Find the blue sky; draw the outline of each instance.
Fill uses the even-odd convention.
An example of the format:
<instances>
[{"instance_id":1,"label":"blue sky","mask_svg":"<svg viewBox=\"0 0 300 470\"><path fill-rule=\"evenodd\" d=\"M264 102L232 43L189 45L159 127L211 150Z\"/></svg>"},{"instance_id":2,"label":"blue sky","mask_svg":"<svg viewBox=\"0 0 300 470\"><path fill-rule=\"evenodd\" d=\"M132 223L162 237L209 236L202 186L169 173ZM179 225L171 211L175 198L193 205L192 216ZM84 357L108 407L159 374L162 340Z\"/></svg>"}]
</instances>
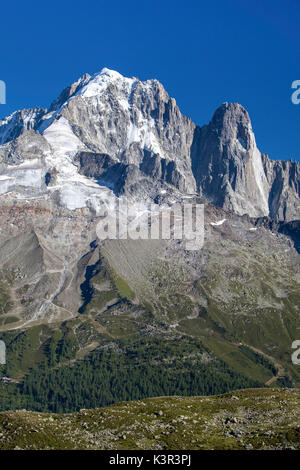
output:
<instances>
[{"instance_id":1,"label":"blue sky","mask_svg":"<svg viewBox=\"0 0 300 470\"><path fill-rule=\"evenodd\" d=\"M215 109L224 101L238 101L249 111L260 150L273 158L287 159L291 157L300 161L300 105L293 105L291 101L291 83L299 78L300 32L299 24L300 4L298 0L272 0L250 1L242 0L178 1L161 0L95 1L87 0L78 2L52 0L46 3L29 0L25 2L6 2L1 4L0 79L7 83L7 105L0 105L0 116L5 116L18 109L37 105L47 107L66 85L70 84L85 72L92 74L106 67L114 69L127 76L135 76L141 79L156 78L162 82L170 95L175 98L182 112L191 117L193 121L201 125L209 121Z\"/></svg>"}]
</instances>

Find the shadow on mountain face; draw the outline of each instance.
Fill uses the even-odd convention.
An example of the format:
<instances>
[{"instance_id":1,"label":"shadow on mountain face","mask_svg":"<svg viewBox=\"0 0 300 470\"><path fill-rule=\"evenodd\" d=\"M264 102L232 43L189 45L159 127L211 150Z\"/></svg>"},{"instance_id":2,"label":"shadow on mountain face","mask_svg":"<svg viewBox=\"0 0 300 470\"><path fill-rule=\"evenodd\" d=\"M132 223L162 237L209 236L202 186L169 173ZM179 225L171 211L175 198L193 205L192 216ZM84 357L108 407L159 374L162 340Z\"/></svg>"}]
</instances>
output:
<instances>
[{"instance_id":1,"label":"shadow on mountain face","mask_svg":"<svg viewBox=\"0 0 300 470\"><path fill-rule=\"evenodd\" d=\"M278 232L288 236L290 237L294 244L294 246L298 253L300 253L300 220L294 220L296 221L285 222L281 222L279 227Z\"/></svg>"},{"instance_id":2,"label":"shadow on mountain face","mask_svg":"<svg viewBox=\"0 0 300 470\"><path fill-rule=\"evenodd\" d=\"M261 217L254 220L252 219L256 226L263 226L268 229L272 231L280 233L289 237L293 242L296 250L300 255L300 220L296 220L288 222L280 221L275 220L270 217Z\"/></svg>"},{"instance_id":3,"label":"shadow on mountain face","mask_svg":"<svg viewBox=\"0 0 300 470\"><path fill-rule=\"evenodd\" d=\"M94 264L86 267L85 280L80 286L82 299L83 299L83 302L81 306L78 310L78 313L83 314L85 310L87 305L88 305L92 298L94 293L94 288L91 283L91 280L99 271L100 260ZM94 241L90 243L91 251L92 253L96 248L97 246L96 241Z\"/></svg>"}]
</instances>

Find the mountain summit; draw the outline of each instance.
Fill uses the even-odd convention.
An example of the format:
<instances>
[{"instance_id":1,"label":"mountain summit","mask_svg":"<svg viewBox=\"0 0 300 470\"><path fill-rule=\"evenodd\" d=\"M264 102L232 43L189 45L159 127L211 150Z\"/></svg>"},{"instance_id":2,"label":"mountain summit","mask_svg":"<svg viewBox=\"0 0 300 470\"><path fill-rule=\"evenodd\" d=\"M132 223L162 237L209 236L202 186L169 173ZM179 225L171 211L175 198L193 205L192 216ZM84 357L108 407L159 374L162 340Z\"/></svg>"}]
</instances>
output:
<instances>
[{"instance_id":1,"label":"mountain summit","mask_svg":"<svg viewBox=\"0 0 300 470\"><path fill-rule=\"evenodd\" d=\"M59 192L59 203L71 210L90 207L97 211L97 196L106 191L154 199L163 194L172 194L177 191L183 194L198 194L208 199L214 204L242 215L247 214L252 217L269 216L287 221L300 218L300 167L298 163L272 160L258 150L248 113L239 103L224 103L218 108L209 124L200 128L181 113L174 99L169 97L163 86L156 80L141 81L136 78L127 78L115 71L105 68L93 76L86 74L72 85L66 88L50 106L49 111L38 108L19 111L0 121L0 193L4 194L12 190L38 197L53 194L54 190Z\"/></svg>"}]
</instances>

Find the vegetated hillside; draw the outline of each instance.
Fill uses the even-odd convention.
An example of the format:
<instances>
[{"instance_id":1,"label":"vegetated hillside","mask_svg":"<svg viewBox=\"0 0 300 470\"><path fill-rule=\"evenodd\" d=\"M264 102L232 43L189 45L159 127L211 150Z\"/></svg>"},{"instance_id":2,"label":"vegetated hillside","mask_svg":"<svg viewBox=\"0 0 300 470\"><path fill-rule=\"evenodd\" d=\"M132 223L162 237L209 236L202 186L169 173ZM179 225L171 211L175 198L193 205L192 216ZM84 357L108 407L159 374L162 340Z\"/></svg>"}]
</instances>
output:
<instances>
[{"instance_id":1,"label":"vegetated hillside","mask_svg":"<svg viewBox=\"0 0 300 470\"><path fill-rule=\"evenodd\" d=\"M33 410L59 412L77 411L81 408L94 408L122 401L165 395L211 395L239 388L262 386L262 382L252 380L243 374L231 370L226 364L198 342L186 336L157 335L128 341L105 342L106 346L89 353L86 357L81 359L75 355L78 344L75 336L67 331L62 341L57 337L55 343L52 335L48 344L48 352L37 351L35 365L29 349L26 358L22 352L23 341L21 344L21 366L28 367L27 374L16 383L0 384L1 397L0 402L1 410L26 408ZM32 336L23 339L32 347L34 339ZM36 338L41 338L42 329L35 329ZM7 366L6 371L7 375L12 376L11 369ZM17 366L16 372L20 370Z\"/></svg>"},{"instance_id":2,"label":"vegetated hillside","mask_svg":"<svg viewBox=\"0 0 300 470\"><path fill-rule=\"evenodd\" d=\"M163 397L123 403L100 409L82 410L77 413L60 415L23 411L0 412L0 449L104 449L133 450L152 449L156 450L229 449L259 450L264 449L300 449L300 393L299 389L249 389L211 397Z\"/></svg>"},{"instance_id":3,"label":"vegetated hillside","mask_svg":"<svg viewBox=\"0 0 300 470\"><path fill-rule=\"evenodd\" d=\"M124 400L142 399L150 396L173 395L210 395L248 387L279 386L299 386L300 370L291 363L291 344L296 338L299 315L299 257L289 238L247 219L207 206L206 242L199 252L186 251L178 243L150 240L112 240L99 245L95 242L77 264L77 283L81 298L74 316L62 322L51 317L41 318L10 331L8 325L4 325L0 337L7 344L7 364L1 367L1 374L15 379L14 383L1 385L0 410L24 408L41 411L68 412L109 405ZM6 288L10 293L15 305L25 305L30 315L35 283L23 288L13 287L18 281L7 279ZM66 310L67 295L63 292L47 303ZM221 226L213 226L210 221L226 219ZM5 313L0 317L16 314L14 305L9 313Z\"/></svg>"}]
</instances>

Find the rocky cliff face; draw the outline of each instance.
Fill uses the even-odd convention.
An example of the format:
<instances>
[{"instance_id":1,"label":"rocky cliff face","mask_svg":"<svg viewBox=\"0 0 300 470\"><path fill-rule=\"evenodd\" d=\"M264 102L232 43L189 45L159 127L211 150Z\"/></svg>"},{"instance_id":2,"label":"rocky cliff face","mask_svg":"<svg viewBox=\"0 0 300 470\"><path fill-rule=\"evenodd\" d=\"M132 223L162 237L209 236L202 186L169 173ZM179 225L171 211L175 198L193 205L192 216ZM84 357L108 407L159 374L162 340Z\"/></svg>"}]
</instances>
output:
<instances>
[{"instance_id":1,"label":"rocky cliff face","mask_svg":"<svg viewBox=\"0 0 300 470\"><path fill-rule=\"evenodd\" d=\"M182 397L174 396L119 403L113 406L100 409L81 410L77 413L64 415L41 413L23 410L0 413L1 450L62 450L133 450L138 451L151 449L157 451L166 449L175 451L192 449L196 451L211 450L300 450L299 433L299 389L291 390L269 389L249 389L215 397ZM130 464L132 457L124 457L123 463Z\"/></svg>"},{"instance_id":2,"label":"rocky cliff face","mask_svg":"<svg viewBox=\"0 0 300 470\"><path fill-rule=\"evenodd\" d=\"M300 218L300 167L299 163L291 161L273 161L263 155L263 160L264 170L270 187L268 200L269 202L269 214L272 218L276 218L288 221L295 220Z\"/></svg>"},{"instance_id":3,"label":"rocky cliff face","mask_svg":"<svg viewBox=\"0 0 300 470\"><path fill-rule=\"evenodd\" d=\"M201 342L223 361L223 352L231 370L239 371L243 365L247 378L263 384L273 378L269 366L263 367L240 349L240 341L283 363L285 370L291 370L290 348L299 320L299 223L287 221L299 218L299 165L291 162L273 162L258 151L247 111L238 104L222 104L208 125L201 128L181 114L175 102L155 79L144 82L105 69L93 77L85 76L63 91L47 110L36 109L19 111L0 122L0 332L16 329L16 342L20 330L37 328L36 357L20 365L16 373L27 373L26 364L39 363L42 352L65 350L60 346L52 346L63 330L70 328L76 349L66 341L72 352L58 361L78 360L93 350L112 343L117 348L117 342L166 335L181 349L183 335ZM179 201L205 201L205 242L202 250L185 250L186 246L181 240L97 240L97 225L103 213L101 206L103 199L116 198L125 194L141 203L141 210L136 203L136 217L144 212L143 200L150 199L160 205L172 205ZM9 354L16 354L33 343L25 341L20 347L11 345ZM299 372L294 367L292 375L295 384L299 384ZM194 361L192 350L186 349L188 361ZM28 357L33 357L32 347L28 347ZM51 363L56 368L56 359L51 356ZM182 361L182 351L178 349L178 356Z\"/></svg>"},{"instance_id":4,"label":"rocky cliff face","mask_svg":"<svg viewBox=\"0 0 300 470\"><path fill-rule=\"evenodd\" d=\"M215 113L210 124L197 130L192 154L193 168L199 192L209 198L213 203L242 215L246 213L251 216L260 216L269 214L268 201L269 184L264 171L261 155L257 148L248 113L243 107L236 103L230 104L224 103Z\"/></svg>"},{"instance_id":5,"label":"rocky cliff face","mask_svg":"<svg viewBox=\"0 0 300 470\"><path fill-rule=\"evenodd\" d=\"M175 194L200 194L216 205L241 215L246 214L252 217L269 216L287 221L300 218L300 167L298 163L272 160L258 150L248 113L241 105L224 103L215 113L210 123L200 128L181 113L175 102L156 79L142 82L136 78L126 78L114 71L105 69L93 76L85 75L72 85L66 88L50 106L49 111L38 108L20 111L0 121L0 193L5 194L10 191L25 192L33 197L51 197L63 207L73 210L90 207L97 213L99 205L98 199L109 192L113 195L128 194L138 199L157 199L163 193L172 200Z\"/></svg>"},{"instance_id":6,"label":"rocky cliff face","mask_svg":"<svg viewBox=\"0 0 300 470\"><path fill-rule=\"evenodd\" d=\"M215 113L211 122L206 126L196 128L191 155L194 175L197 183L197 189L213 203L241 215L247 214L253 217L257 217L269 215L280 220L290 220L299 218L300 212L300 206L299 175L300 165L294 162L278 161L273 161L259 151L257 147L249 116L246 110L238 103L224 103Z\"/></svg>"}]
</instances>

